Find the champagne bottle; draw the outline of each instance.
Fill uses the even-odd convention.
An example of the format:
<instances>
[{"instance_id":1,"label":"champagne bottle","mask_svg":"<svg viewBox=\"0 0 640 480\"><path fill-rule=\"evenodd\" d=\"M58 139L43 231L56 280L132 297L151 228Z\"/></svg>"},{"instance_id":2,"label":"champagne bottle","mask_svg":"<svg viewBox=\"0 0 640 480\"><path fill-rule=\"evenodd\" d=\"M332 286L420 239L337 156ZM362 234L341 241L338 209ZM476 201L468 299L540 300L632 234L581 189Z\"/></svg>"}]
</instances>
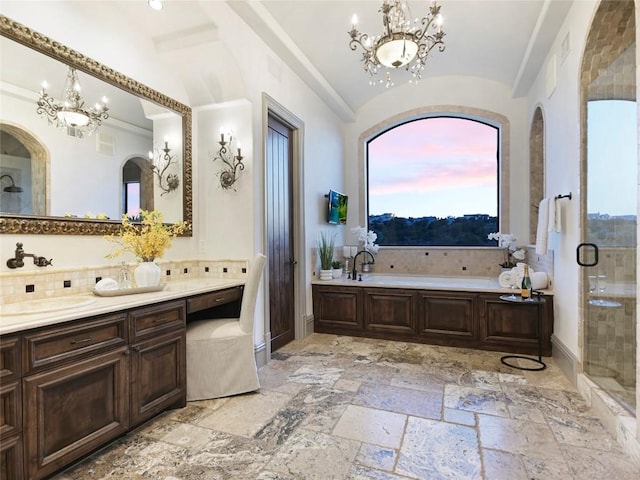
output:
<instances>
[{"instance_id":1,"label":"champagne bottle","mask_svg":"<svg viewBox=\"0 0 640 480\"><path fill-rule=\"evenodd\" d=\"M521 285L521 295L523 299L529 299L531 296L531 291L532 285L531 280L529 274L529 269L528 264L524 264L524 274Z\"/></svg>"}]
</instances>

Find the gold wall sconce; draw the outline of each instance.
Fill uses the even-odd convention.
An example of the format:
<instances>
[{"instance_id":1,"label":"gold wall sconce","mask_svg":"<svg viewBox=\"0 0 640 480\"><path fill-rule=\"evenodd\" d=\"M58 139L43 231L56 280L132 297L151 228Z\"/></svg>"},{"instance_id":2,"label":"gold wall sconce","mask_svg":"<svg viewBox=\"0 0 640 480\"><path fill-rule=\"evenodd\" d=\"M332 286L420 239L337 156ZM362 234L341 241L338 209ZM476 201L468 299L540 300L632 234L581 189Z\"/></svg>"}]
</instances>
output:
<instances>
[{"instance_id":1,"label":"gold wall sconce","mask_svg":"<svg viewBox=\"0 0 640 480\"><path fill-rule=\"evenodd\" d=\"M234 139L232 132L226 133L227 137L225 135L224 126L220 130L220 139L218 142L220 146L216 156L210 155L213 159L213 161L220 160L225 164L219 174L221 187L228 190L236 183L238 171L244 170L245 166L242 162L243 158L241 151L241 147L238 141L236 149L237 155L232 154L234 149L232 144ZM228 142L226 139L228 136Z\"/></svg>"},{"instance_id":2,"label":"gold wall sconce","mask_svg":"<svg viewBox=\"0 0 640 480\"><path fill-rule=\"evenodd\" d=\"M167 174L165 178L165 173L170 165L175 162L176 158L175 155L171 155L171 151L168 145L168 138L165 136L164 143L164 148L160 149L165 153L163 154L157 149L155 155L153 151L149 151L149 160L152 171L158 178L159 187L164 192L160 194L163 196L177 189L180 183L179 178L177 174Z\"/></svg>"}]
</instances>

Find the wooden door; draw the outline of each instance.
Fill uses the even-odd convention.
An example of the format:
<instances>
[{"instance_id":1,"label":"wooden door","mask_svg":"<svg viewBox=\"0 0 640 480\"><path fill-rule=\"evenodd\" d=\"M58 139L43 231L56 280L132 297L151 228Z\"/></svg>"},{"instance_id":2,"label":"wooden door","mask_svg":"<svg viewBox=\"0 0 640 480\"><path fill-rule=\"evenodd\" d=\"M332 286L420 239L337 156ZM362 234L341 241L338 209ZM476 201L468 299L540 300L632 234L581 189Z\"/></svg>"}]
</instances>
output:
<instances>
[{"instance_id":1,"label":"wooden door","mask_svg":"<svg viewBox=\"0 0 640 480\"><path fill-rule=\"evenodd\" d=\"M295 309L294 270L293 232L292 169L291 129L270 115L268 121L266 170L267 180L267 230L269 273L269 296L271 343L271 350L275 351L294 339L294 313Z\"/></svg>"}]
</instances>

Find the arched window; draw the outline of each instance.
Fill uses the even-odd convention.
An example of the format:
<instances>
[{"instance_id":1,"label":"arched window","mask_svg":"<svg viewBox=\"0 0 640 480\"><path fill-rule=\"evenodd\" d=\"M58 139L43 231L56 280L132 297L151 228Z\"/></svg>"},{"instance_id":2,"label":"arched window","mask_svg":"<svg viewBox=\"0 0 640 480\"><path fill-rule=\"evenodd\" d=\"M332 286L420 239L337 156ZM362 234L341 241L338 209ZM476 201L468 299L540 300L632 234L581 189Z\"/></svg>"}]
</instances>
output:
<instances>
[{"instance_id":1,"label":"arched window","mask_svg":"<svg viewBox=\"0 0 640 480\"><path fill-rule=\"evenodd\" d=\"M371 139L366 143L368 228L378 233L377 243L384 246L495 246L495 242L487 239L489 233L499 231L499 180L500 128L478 120L459 116L429 116L394 126Z\"/></svg>"}]
</instances>

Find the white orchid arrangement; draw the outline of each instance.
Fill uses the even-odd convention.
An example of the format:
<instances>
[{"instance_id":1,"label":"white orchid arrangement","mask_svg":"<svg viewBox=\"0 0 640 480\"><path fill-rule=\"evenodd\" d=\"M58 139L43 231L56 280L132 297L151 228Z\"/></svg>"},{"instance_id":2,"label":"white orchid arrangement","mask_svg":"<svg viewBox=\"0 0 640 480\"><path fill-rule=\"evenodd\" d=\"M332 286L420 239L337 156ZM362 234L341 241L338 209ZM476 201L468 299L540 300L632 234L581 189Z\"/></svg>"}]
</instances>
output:
<instances>
[{"instance_id":1,"label":"white orchid arrangement","mask_svg":"<svg viewBox=\"0 0 640 480\"><path fill-rule=\"evenodd\" d=\"M490 240L496 240L498 243L498 247L503 249L504 253L504 262L500 266L504 268L513 268L517 264L511 261L511 257L516 260L521 261L525 260L526 256L525 250L517 247L517 239L514 235L509 233L493 232L494 233L489 233L487 238Z\"/></svg>"},{"instance_id":2,"label":"white orchid arrangement","mask_svg":"<svg viewBox=\"0 0 640 480\"><path fill-rule=\"evenodd\" d=\"M379 249L379 245L375 244L377 238L377 234L371 230L367 231L365 227L358 226L351 229L351 233L358 241L363 243L363 249L372 253L377 253Z\"/></svg>"}]
</instances>

